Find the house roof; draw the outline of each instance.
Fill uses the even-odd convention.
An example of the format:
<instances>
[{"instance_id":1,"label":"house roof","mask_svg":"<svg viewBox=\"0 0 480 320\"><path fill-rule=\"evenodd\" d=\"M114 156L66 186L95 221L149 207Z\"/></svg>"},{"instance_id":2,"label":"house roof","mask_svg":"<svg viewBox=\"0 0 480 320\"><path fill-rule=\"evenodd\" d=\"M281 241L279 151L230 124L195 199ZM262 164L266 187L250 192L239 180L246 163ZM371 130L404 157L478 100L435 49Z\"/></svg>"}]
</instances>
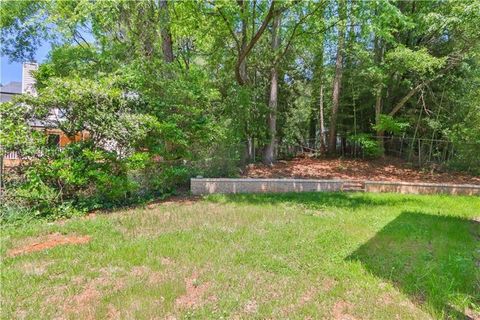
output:
<instances>
[{"instance_id":1,"label":"house roof","mask_svg":"<svg viewBox=\"0 0 480 320\"><path fill-rule=\"evenodd\" d=\"M21 94L22 92L22 84L21 82L13 81L5 85L1 85L0 88L0 92L3 93Z\"/></svg>"}]
</instances>

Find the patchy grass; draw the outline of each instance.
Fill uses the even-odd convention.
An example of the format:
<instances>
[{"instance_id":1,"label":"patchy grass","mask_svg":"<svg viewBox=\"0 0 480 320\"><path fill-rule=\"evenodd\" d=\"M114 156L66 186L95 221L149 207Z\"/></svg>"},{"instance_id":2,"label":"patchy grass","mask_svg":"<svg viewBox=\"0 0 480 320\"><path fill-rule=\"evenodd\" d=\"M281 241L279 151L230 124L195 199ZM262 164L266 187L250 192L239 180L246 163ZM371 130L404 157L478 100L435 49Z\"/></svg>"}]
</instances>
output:
<instances>
[{"instance_id":1,"label":"patchy grass","mask_svg":"<svg viewBox=\"0 0 480 320\"><path fill-rule=\"evenodd\" d=\"M479 318L480 314L480 197L414 196L379 194L306 193L296 194L213 196L193 202L169 203L53 223L38 223L20 226L3 226L1 237L1 318L64 318L68 319L115 318L153 319L158 318L289 318L378 319ZM89 242L60 242L41 251L29 250L13 256L7 253L32 243L36 246L51 235L65 239L69 237L88 237Z\"/></svg>"}]
</instances>

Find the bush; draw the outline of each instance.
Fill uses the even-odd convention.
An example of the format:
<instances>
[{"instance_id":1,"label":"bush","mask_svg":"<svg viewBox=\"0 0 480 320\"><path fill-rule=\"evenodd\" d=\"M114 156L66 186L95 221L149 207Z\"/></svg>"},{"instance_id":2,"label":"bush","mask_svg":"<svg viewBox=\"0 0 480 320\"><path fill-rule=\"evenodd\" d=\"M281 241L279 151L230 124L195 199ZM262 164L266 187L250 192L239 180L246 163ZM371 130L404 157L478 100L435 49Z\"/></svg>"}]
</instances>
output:
<instances>
[{"instance_id":1,"label":"bush","mask_svg":"<svg viewBox=\"0 0 480 320\"><path fill-rule=\"evenodd\" d=\"M480 143L474 143L464 142L466 143L459 142L454 143L455 153L451 160L448 163L448 167L455 170L468 172L475 175L480 175L480 163L479 159L480 151Z\"/></svg>"},{"instance_id":2,"label":"bush","mask_svg":"<svg viewBox=\"0 0 480 320\"><path fill-rule=\"evenodd\" d=\"M348 139L351 143L355 143L359 145L361 148L365 156L370 157L379 157L382 153L381 147L379 146L378 142L375 138L368 134L364 133L360 133L360 134L349 136Z\"/></svg>"},{"instance_id":3,"label":"bush","mask_svg":"<svg viewBox=\"0 0 480 320\"><path fill-rule=\"evenodd\" d=\"M373 126L373 129L377 131L388 132L393 134L398 135L402 133L409 127L409 123L408 122L404 122L394 119L392 116L388 115L380 115L379 120L379 122Z\"/></svg>"},{"instance_id":4,"label":"bush","mask_svg":"<svg viewBox=\"0 0 480 320\"><path fill-rule=\"evenodd\" d=\"M43 80L36 96L24 95L0 108L0 137L2 141L0 152L16 151L27 159L5 179L8 195L1 199L0 212L2 219L9 219L19 215L35 217L52 217L67 216L101 208L110 208L142 202L174 191L188 185L188 180L192 175L233 171L231 164L210 161L206 167L199 166L197 159L216 159L217 146L228 146L227 131L217 119L208 116L206 110L212 108L218 99L218 91L205 89L205 84L209 82L207 75L199 70L184 76L157 79L152 76L164 74L156 68L149 70L126 67L124 75L99 75L93 79L73 75L67 78L53 76ZM69 136L74 136L80 132L88 132L89 140L71 143L62 149L49 147L44 133L29 126L30 121L45 121ZM62 115L60 119L49 116L52 106ZM158 92L169 92L158 100Z\"/></svg>"},{"instance_id":5,"label":"bush","mask_svg":"<svg viewBox=\"0 0 480 320\"><path fill-rule=\"evenodd\" d=\"M206 169L183 160L173 161L164 160L147 152L134 152L130 156L121 158L112 151L107 151L96 147L92 140L68 144L64 149L45 149L40 159L34 159L20 167L10 170L5 180L7 189L0 206L0 220L7 221L42 217L52 219L77 215L96 209L112 208L146 201L167 194L175 193L177 189L187 187L189 178L194 175L208 173Z\"/></svg>"}]
</instances>

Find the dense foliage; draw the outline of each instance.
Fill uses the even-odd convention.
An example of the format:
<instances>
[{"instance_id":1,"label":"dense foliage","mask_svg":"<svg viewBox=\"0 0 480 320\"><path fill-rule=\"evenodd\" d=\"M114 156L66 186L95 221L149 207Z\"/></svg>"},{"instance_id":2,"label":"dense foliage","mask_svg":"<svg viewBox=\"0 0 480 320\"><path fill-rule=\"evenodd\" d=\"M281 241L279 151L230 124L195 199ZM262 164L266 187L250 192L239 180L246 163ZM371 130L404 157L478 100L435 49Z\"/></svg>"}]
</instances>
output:
<instances>
[{"instance_id":1,"label":"dense foliage","mask_svg":"<svg viewBox=\"0 0 480 320\"><path fill-rule=\"evenodd\" d=\"M235 174L237 164L261 157L266 164L275 161L282 146L291 144L314 145L335 155L339 150L337 135L365 156L381 156L387 151L388 137L402 136L411 138L409 158L433 159L435 155L453 154L447 165L479 173L480 131L480 32L480 1L400 1L386 0L364 1L338 0L324 1L175 1L157 0L135 1L80 1L16 1L0 3L2 53L17 61L31 60L40 44L51 43L52 47L48 58L36 73L38 96L26 96L2 105L0 132L2 152L16 151L30 159L7 175L3 206L33 208L40 214L119 205L170 192L192 175ZM61 150L49 148L47 137L29 127L29 121L48 121L72 138L80 132L88 132L89 140L76 142ZM51 110L61 110L61 119L51 120ZM422 139L429 139L430 143L421 144ZM438 140L447 144L432 143Z\"/></svg>"}]
</instances>

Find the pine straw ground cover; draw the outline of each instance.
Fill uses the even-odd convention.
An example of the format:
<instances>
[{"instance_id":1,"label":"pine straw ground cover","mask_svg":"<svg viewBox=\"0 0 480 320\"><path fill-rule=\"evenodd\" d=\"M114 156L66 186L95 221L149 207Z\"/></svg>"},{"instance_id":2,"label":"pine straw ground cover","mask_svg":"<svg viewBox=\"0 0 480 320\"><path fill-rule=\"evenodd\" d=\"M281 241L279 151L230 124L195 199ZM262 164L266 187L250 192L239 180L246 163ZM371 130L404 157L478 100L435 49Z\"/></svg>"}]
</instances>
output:
<instances>
[{"instance_id":1,"label":"pine straw ground cover","mask_svg":"<svg viewBox=\"0 0 480 320\"><path fill-rule=\"evenodd\" d=\"M297 319L379 319L480 318L480 197L426 196L409 196L394 194L305 193L296 194L213 196L198 200L159 204L52 223L42 222L27 225L3 226L1 236L1 318L6 319L106 319L254 318ZM54 241L56 246L47 246L42 250L26 250L31 246L38 248L43 241Z\"/></svg>"},{"instance_id":2,"label":"pine straw ground cover","mask_svg":"<svg viewBox=\"0 0 480 320\"><path fill-rule=\"evenodd\" d=\"M377 159L326 158L319 159L304 157L298 157L288 161L280 161L272 166L268 166L261 164L250 164L242 176L254 178L291 178L314 179L334 179L357 180L384 181L395 181L429 183L468 184L480 185L480 176L471 175L466 173L441 170L434 167L421 169L414 166L401 159L392 157L385 157Z\"/></svg>"}]
</instances>

